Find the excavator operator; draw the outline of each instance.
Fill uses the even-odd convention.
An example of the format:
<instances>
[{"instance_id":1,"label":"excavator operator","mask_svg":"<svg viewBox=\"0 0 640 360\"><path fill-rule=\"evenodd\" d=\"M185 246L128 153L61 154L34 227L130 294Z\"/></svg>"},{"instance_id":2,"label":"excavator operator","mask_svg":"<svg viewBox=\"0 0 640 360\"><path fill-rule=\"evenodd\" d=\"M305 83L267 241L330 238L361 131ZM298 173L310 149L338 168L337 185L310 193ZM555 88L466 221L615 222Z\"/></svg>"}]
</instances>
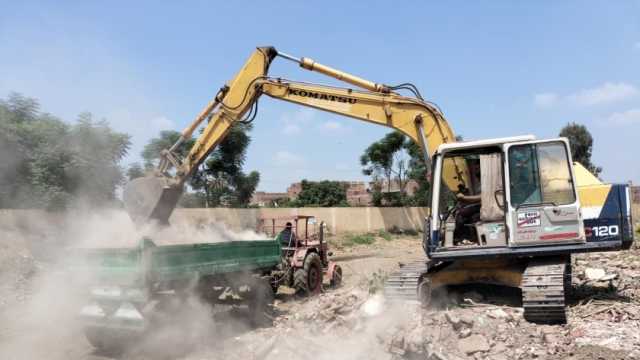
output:
<instances>
[{"instance_id":1,"label":"excavator operator","mask_svg":"<svg viewBox=\"0 0 640 360\"><path fill-rule=\"evenodd\" d=\"M475 161L467 161L467 166L469 170L470 174L471 187L473 188L473 194L470 194L472 190L461 184L459 187L459 191L456 195L457 205L457 210L455 216L456 229L453 237L459 242L472 241L476 238L473 228L467 225L476 223L480 220L481 198L482 198L480 185L481 181L481 176L479 163Z\"/></svg>"}]
</instances>

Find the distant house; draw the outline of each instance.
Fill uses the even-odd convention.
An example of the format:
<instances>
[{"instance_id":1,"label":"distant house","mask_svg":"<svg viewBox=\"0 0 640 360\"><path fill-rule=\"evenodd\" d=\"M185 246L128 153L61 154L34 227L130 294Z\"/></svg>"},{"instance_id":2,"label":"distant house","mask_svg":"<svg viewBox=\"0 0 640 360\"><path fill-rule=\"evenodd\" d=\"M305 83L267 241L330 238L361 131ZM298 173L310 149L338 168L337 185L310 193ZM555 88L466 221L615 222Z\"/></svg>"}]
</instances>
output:
<instances>
[{"instance_id":1,"label":"distant house","mask_svg":"<svg viewBox=\"0 0 640 360\"><path fill-rule=\"evenodd\" d=\"M346 186L346 198L350 206L367 206L371 205L372 199L370 191L365 182L361 181L338 181ZM287 190L288 199L292 200L296 199L302 190L302 182L297 182L290 185Z\"/></svg>"},{"instance_id":2,"label":"distant house","mask_svg":"<svg viewBox=\"0 0 640 360\"><path fill-rule=\"evenodd\" d=\"M400 182L396 180L392 180L390 184L385 180L375 182L370 182L370 189L379 189L383 193L394 193L401 192ZM409 196L413 196L417 191L419 187L419 183L412 178L404 183L404 192Z\"/></svg>"},{"instance_id":3,"label":"distant house","mask_svg":"<svg viewBox=\"0 0 640 360\"><path fill-rule=\"evenodd\" d=\"M261 191L255 191L250 201L250 205L255 206L263 207L268 206L277 206L278 201L284 199L288 199L288 193L272 193Z\"/></svg>"},{"instance_id":4,"label":"distant house","mask_svg":"<svg viewBox=\"0 0 640 360\"><path fill-rule=\"evenodd\" d=\"M287 195L290 200L292 200L296 199L302 190L302 183L300 182L295 182L297 183L292 183L287 189Z\"/></svg>"},{"instance_id":5,"label":"distant house","mask_svg":"<svg viewBox=\"0 0 640 360\"><path fill-rule=\"evenodd\" d=\"M365 182L354 181L348 183L346 190L346 194L347 200L350 206L370 206L372 202L372 198L371 191L367 186Z\"/></svg>"}]
</instances>

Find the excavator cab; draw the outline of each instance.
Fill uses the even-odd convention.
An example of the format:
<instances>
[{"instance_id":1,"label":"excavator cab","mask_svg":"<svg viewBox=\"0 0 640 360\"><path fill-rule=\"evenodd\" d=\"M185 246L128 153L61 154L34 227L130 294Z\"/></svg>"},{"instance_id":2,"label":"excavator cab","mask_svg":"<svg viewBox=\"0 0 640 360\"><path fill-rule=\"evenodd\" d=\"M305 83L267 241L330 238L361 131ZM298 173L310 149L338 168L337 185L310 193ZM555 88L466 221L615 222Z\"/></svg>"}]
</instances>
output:
<instances>
[{"instance_id":1,"label":"excavator cab","mask_svg":"<svg viewBox=\"0 0 640 360\"><path fill-rule=\"evenodd\" d=\"M537 323L566 323L566 292L571 286L571 255L575 253L609 251L628 249L632 243L629 184L604 184L594 177L585 180L585 168L572 162L568 139L564 138L537 140L532 136L506 138L445 144L439 146L432 159L432 212L426 220L423 244L429 260L416 263L391 275L385 286L385 294L398 298L417 298L425 306L430 303L433 289L447 285L488 284L520 288L525 319Z\"/></svg>"},{"instance_id":2,"label":"excavator cab","mask_svg":"<svg viewBox=\"0 0 640 360\"><path fill-rule=\"evenodd\" d=\"M516 249L550 245L577 245L586 241L579 200L574 178L569 145L566 139L537 140L532 136L447 144L441 145L434 157L434 182L429 238L426 249L430 256L485 255L492 252L498 253ZM442 170L456 166L457 172L457 189L452 190L447 182L451 178Z\"/></svg>"}]
</instances>

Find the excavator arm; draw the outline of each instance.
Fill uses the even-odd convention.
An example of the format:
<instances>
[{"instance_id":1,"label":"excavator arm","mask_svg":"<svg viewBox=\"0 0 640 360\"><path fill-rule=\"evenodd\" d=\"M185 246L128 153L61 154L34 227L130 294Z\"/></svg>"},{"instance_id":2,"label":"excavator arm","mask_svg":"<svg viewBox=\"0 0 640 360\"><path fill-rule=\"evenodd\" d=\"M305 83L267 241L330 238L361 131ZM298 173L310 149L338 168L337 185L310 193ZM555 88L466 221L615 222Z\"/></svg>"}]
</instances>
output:
<instances>
[{"instance_id":1,"label":"excavator arm","mask_svg":"<svg viewBox=\"0 0 640 360\"><path fill-rule=\"evenodd\" d=\"M239 122L252 120L257 111L257 101L263 94L274 98L392 128L405 134L421 147L428 168L430 168L430 159L441 143L455 142L455 135L441 112L433 105L421 99L419 93L414 89L415 97L406 97L395 92L396 87L375 83L315 62L307 58L297 58L278 52L272 47L260 47L254 52L234 79L222 88L215 97L183 132L179 141L170 149L163 151L160 162L154 174L128 183L123 195L125 206L133 220L138 223L155 220L161 223L166 223L181 194L184 183L209 154L224 138L233 125ZM270 64L277 55L297 63L303 68L321 73L363 89L358 90L297 82L267 76ZM444 181L451 190L457 191L459 183L466 180L467 174L463 164L452 164L445 168ZM193 133L206 120L207 124L185 159L178 159L173 152L181 142L191 137Z\"/></svg>"}]
</instances>

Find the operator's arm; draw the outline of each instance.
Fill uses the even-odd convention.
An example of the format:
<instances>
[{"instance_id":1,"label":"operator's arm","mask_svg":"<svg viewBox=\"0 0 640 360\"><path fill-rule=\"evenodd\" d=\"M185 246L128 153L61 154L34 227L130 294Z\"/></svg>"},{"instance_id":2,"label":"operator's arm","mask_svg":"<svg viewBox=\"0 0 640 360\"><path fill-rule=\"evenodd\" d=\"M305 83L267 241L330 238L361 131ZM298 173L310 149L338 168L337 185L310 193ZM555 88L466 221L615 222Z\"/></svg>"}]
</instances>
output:
<instances>
[{"instance_id":1,"label":"operator's arm","mask_svg":"<svg viewBox=\"0 0 640 360\"><path fill-rule=\"evenodd\" d=\"M466 204L479 203L481 202L481 195L467 195L460 193L456 193L456 198L461 202Z\"/></svg>"}]
</instances>

